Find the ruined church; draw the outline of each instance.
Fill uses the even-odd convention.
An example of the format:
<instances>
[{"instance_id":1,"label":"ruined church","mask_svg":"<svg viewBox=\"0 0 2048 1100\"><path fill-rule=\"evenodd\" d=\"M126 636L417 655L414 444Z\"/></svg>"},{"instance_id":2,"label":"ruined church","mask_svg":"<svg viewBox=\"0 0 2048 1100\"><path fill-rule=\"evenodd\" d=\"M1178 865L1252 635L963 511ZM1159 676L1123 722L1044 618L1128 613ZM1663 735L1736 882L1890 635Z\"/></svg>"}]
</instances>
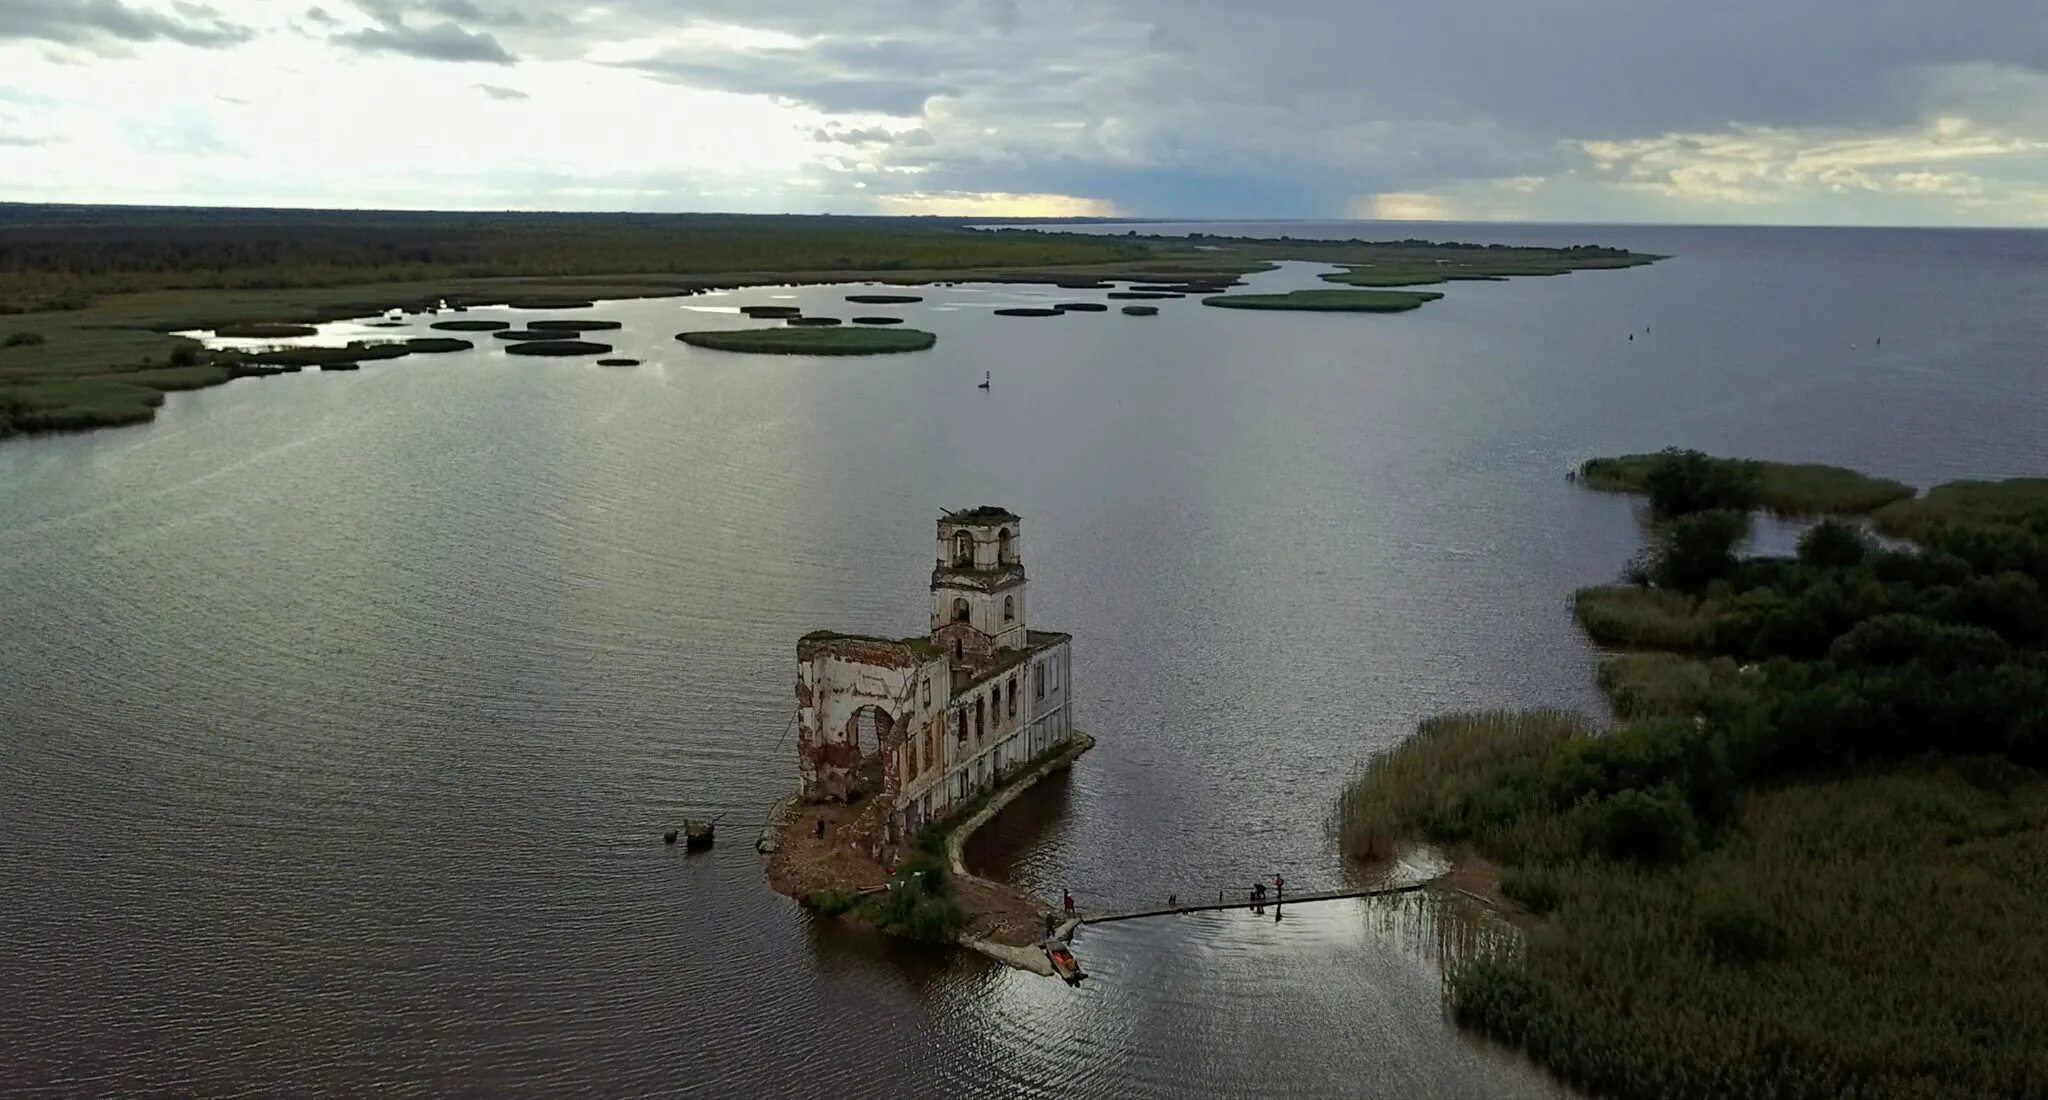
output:
<instances>
[{"instance_id":1,"label":"ruined church","mask_svg":"<svg viewBox=\"0 0 2048 1100\"><path fill-rule=\"evenodd\" d=\"M854 801L874 795L862 818L873 846L898 844L1071 736L1070 635L1030 629L1019 517L1003 508L985 506L946 514L938 521L929 634L898 639L820 631L805 635L798 643L797 728L802 794L809 801Z\"/></svg>"}]
</instances>

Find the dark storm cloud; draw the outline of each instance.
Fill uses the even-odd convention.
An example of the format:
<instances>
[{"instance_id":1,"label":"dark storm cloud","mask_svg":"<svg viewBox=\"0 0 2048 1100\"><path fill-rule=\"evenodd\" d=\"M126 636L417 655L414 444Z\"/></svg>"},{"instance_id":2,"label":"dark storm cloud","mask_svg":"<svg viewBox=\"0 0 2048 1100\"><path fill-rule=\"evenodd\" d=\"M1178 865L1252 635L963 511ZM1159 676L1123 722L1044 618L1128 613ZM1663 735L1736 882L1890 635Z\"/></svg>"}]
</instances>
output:
<instances>
[{"instance_id":1,"label":"dark storm cloud","mask_svg":"<svg viewBox=\"0 0 2048 1100\"><path fill-rule=\"evenodd\" d=\"M947 77L933 75L938 67L930 47L899 40L863 41L824 40L798 48L750 48L712 47L672 51L627 66L657 79L696 87L803 102L829 113L876 113L900 116L917 116L929 98L958 90Z\"/></svg>"},{"instance_id":2,"label":"dark storm cloud","mask_svg":"<svg viewBox=\"0 0 2048 1100\"><path fill-rule=\"evenodd\" d=\"M364 52L389 52L428 60L509 64L516 60L491 33L467 31L450 21L423 28L390 25L337 35L333 41Z\"/></svg>"},{"instance_id":3,"label":"dark storm cloud","mask_svg":"<svg viewBox=\"0 0 2048 1100\"><path fill-rule=\"evenodd\" d=\"M171 14L128 5L116 0L0 0L0 38L43 40L66 45L89 47L111 41L140 42L167 41L198 47L223 47L249 40L252 31L227 20L215 9L196 3L176 3Z\"/></svg>"}]
</instances>

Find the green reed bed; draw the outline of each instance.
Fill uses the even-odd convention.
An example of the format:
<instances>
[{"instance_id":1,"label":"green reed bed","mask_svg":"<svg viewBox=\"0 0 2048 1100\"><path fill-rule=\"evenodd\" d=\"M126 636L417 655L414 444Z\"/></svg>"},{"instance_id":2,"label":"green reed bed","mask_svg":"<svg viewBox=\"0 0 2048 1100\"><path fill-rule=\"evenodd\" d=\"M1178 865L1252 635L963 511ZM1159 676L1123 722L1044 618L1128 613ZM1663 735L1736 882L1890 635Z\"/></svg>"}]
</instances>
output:
<instances>
[{"instance_id":1,"label":"green reed bed","mask_svg":"<svg viewBox=\"0 0 2048 1100\"><path fill-rule=\"evenodd\" d=\"M1578 474L1589 489L1649 496L1659 514L1675 514L1707 508L1763 508L1782 515L1865 514L1914 495L1913 488L1897 481L1873 477L1842 467L1820 464L1718 458L1691 451L1672 449L1663 452L1591 459L1582 465ZM1719 495L1714 501L1693 503L1686 493L1709 492Z\"/></svg>"},{"instance_id":2,"label":"green reed bed","mask_svg":"<svg viewBox=\"0 0 2048 1100\"><path fill-rule=\"evenodd\" d=\"M1572 610L1583 628L1598 643L1616 647L1672 650L1686 652L1704 649L1711 642L1713 607L1688 594L1632 585L1613 585L1584 588L1574 594Z\"/></svg>"},{"instance_id":3,"label":"green reed bed","mask_svg":"<svg viewBox=\"0 0 2048 1100\"><path fill-rule=\"evenodd\" d=\"M1203 305L1237 309L1287 311L1389 313L1410 311L1443 296L1433 292L1380 291L1367 290L1299 290L1273 294L1227 294L1202 298Z\"/></svg>"}]
</instances>

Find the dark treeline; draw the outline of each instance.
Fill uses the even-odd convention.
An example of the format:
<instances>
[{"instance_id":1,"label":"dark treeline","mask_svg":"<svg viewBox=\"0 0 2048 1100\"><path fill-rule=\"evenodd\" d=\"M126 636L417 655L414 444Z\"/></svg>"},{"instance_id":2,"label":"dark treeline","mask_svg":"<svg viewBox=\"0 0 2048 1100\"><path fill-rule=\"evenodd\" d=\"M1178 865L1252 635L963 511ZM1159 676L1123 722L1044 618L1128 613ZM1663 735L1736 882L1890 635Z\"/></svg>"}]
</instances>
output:
<instances>
[{"instance_id":1,"label":"dark treeline","mask_svg":"<svg viewBox=\"0 0 2048 1100\"><path fill-rule=\"evenodd\" d=\"M92 294L134 289L287 287L459 277L759 271L886 271L1116 262L1151 255L1151 247L1127 239L1021 230L977 231L951 219L687 214L479 213L0 205L0 300L18 310L78 307Z\"/></svg>"}]
</instances>

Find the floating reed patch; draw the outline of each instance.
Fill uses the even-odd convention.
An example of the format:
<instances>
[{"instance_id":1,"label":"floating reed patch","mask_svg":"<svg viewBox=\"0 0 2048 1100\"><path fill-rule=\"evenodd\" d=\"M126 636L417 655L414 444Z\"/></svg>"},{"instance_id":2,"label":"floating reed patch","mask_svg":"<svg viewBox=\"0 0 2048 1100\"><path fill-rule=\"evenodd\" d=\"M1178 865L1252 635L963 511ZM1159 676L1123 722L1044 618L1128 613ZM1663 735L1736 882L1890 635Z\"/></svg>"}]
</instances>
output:
<instances>
[{"instance_id":1,"label":"floating reed patch","mask_svg":"<svg viewBox=\"0 0 2048 1100\"><path fill-rule=\"evenodd\" d=\"M845 295L848 302L863 304L906 304L919 302L923 300L922 296L902 294L857 293Z\"/></svg>"},{"instance_id":2,"label":"floating reed patch","mask_svg":"<svg viewBox=\"0 0 2048 1100\"><path fill-rule=\"evenodd\" d=\"M813 328L774 328L680 332L676 338L693 346L725 351L764 354L815 355L864 355L896 353L928 349L936 343L936 334L923 330L903 328L868 328L846 326Z\"/></svg>"},{"instance_id":3,"label":"floating reed patch","mask_svg":"<svg viewBox=\"0 0 2048 1100\"><path fill-rule=\"evenodd\" d=\"M622 322L611 320L575 320L549 319L528 322L525 327L531 331L566 332L599 331L618 330L623 327Z\"/></svg>"},{"instance_id":4,"label":"floating reed patch","mask_svg":"<svg viewBox=\"0 0 2048 1100\"><path fill-rule=\"evenodd\" d=\"M436 330L474 332L492 332L511 329L511 323L499 320L452 320L433 322L429 327Z\"/></svg>"},{"instance_id":5,"label":"floating reed patch","mask_svg":"<svg viewBox=\"0 0 2048 1100\"><path fill-rule=\"evenodd\" d=\"M578 340L550 339L516 343L506 346L507 354L517 355L562 357L605 354L615 349L609 344Z\"/></svg>"},{"instance_id":6,"label":"floating reed patch","mask_svg":"<svg viewBox=\"0 0 2048 1100\"><path fill-rule=\"evenodd\" d=\"M226 338L299 338L319 335L316 326L300 324L273 323L247 323L219 327L215 331L216 336Z\"/></svg>"},{"instance_id":7,"label":"floating reed patch","mask_svg":"<svg viewBox=\"0 0 2048 1100\"><path fill-rule=\"evenodd\" d=\"M475 346L473 342L463 339L443 337L423 337L409 339L403 342L403 346L411 353L445 353L472 350Z\"/></svg>"}]
</instances>

